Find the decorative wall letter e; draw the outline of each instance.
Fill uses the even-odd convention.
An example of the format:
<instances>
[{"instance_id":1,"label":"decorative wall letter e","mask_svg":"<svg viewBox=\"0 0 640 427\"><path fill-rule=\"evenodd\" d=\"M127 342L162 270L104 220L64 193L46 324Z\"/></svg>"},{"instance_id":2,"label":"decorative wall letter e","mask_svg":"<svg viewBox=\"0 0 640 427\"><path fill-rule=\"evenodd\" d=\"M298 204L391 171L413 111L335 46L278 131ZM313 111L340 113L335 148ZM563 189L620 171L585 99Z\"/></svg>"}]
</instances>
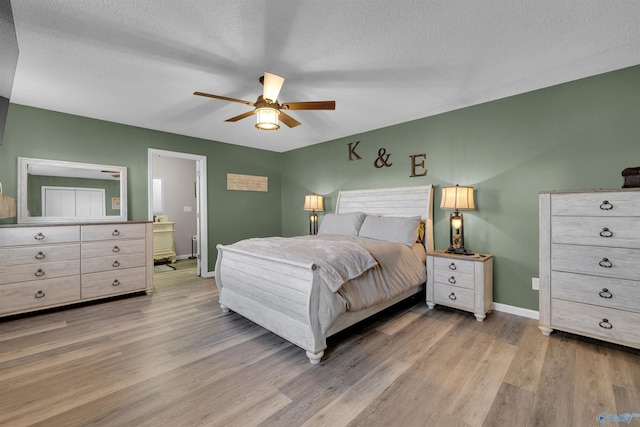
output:
<instances>
[{"instance_id":1,"label":"decorative wall letter e","mask_svg":"<svg viewBox=\"0 0 640 427\"><path fill-rule=\"evenodd\" d=\"M418 154L416 155L410 155L411 161L411 173L410 177L424 176L427 175L427 169L425 168L425 164L426 154ZM421 167L423 169L422 173L416 173L416 169L417 167ZM423 159L419 162L416 161L416 158L421 158Z\"/></svg>"}]
</instances>

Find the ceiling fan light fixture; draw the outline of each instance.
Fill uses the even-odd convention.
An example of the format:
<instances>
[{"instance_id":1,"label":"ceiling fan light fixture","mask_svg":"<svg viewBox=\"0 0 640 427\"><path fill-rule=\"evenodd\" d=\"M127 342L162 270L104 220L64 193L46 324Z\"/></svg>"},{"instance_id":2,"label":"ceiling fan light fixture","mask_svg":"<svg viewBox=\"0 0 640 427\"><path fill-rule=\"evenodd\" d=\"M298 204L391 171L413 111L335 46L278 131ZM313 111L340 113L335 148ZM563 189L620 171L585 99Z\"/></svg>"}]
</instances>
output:
<instances>
[{"instance_id":1,"label":"ceiling fan light fixture","mask_svg":"<svg viewBox=\"0 0 640 427\"><path fill-rule=\"evenodd\" d=\"M276 109L267 107L262 107L255 110L255 113L257 117L257 122L255 126L258 130L273 131L277 130L281 127L278 122L278 118L280 111Z\"/></svg>"}]
</instances>

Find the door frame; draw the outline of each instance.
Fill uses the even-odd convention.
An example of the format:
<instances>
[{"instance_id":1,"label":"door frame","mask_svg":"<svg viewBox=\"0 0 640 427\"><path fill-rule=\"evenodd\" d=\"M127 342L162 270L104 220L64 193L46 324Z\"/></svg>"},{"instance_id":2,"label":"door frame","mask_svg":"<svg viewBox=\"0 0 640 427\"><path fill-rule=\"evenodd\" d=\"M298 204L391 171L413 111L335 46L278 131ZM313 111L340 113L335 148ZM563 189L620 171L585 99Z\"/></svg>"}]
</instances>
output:
<instances>
[{"instance_id":1,"label":"door frame","mask_svg":"<svg viewBox=\"0 0 640 427\"><path fill-rule=\"evenodd\" d=\"M196 161L196 188L198 212L197 213L197 254L198 275L205 277L213 277L214 272L209 272L208 265L208 247L207 183L207 156L149 148L148 149L148 220L153 221L153 207L152 203L153 191L153 156L158 155L164 157L192 160Z\"/></svg>"}]
</instances>

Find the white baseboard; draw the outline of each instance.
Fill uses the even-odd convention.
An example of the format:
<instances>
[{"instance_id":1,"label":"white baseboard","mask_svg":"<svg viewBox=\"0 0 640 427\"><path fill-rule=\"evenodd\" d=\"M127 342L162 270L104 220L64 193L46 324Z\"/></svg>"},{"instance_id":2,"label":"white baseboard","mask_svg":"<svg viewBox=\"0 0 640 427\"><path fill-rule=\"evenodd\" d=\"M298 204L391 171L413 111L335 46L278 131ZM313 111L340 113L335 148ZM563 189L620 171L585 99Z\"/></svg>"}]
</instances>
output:
<instances>
[{"instance_id":1,"label":"white baseboard","mask_svg":"<svg viewBox=\"0 0 640 427\"><path fill-rule=\"evenodd\" d=\"M539 312L537 311L509 305L493 302L493 309L496 311L508 313L537 320L539 319Z\"/></svg>"},{"instance_id":2,"label":"white baseboard","mask_svg":"<svg viewBox=\"0 0 640 427\"><path fill-rule=\"evenodd\" d=\"M214 278L215 276L215 270L210 272L205 272L201 274L201 277L208 278Z\"/></svg>"}]
</instances>

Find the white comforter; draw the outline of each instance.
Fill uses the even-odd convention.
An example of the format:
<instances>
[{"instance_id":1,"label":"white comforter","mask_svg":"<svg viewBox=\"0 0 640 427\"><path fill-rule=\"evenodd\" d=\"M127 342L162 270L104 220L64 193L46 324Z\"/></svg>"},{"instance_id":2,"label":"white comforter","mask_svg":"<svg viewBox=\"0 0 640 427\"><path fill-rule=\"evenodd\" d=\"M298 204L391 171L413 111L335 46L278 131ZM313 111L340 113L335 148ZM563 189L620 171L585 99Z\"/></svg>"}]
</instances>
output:
<instances>
[{"instance_id":1,"label":"white comforter","mask_svg":"<svg viewBox=\"0 0 640 427\"><path fill-rule=\"evenodd\" d=\"M328 235L322 236L305 236L286 238L281 237L255 238L245 240L232 244L234 248L245 250L260 255L275 257L304 263L315 264L319 267L319 274L325 284L332 292L336 292L347 281L356 277L377 264L371 253L350 238Z\"/></svg>"},{"instance_id":2,"label":"white comforter","mask_svg":"<svg viewBox=\"0 0 640 427\"><path fill-rule=\"evenodd\" d=\"M421 244L416 244L411 248L402 244L360 237L348 237L329 235L320 235L283 238L277 237L249 239L234 243L233 247L257 254L307 263L314 263L319 267L319 274L325 286L320 289L319 319L323 332L329 330L337 318L344 312L361 310L389 300L401 293L426 281L426 272L425 268L426 256L424 248Z\"/></svg>"}]
</instances>

